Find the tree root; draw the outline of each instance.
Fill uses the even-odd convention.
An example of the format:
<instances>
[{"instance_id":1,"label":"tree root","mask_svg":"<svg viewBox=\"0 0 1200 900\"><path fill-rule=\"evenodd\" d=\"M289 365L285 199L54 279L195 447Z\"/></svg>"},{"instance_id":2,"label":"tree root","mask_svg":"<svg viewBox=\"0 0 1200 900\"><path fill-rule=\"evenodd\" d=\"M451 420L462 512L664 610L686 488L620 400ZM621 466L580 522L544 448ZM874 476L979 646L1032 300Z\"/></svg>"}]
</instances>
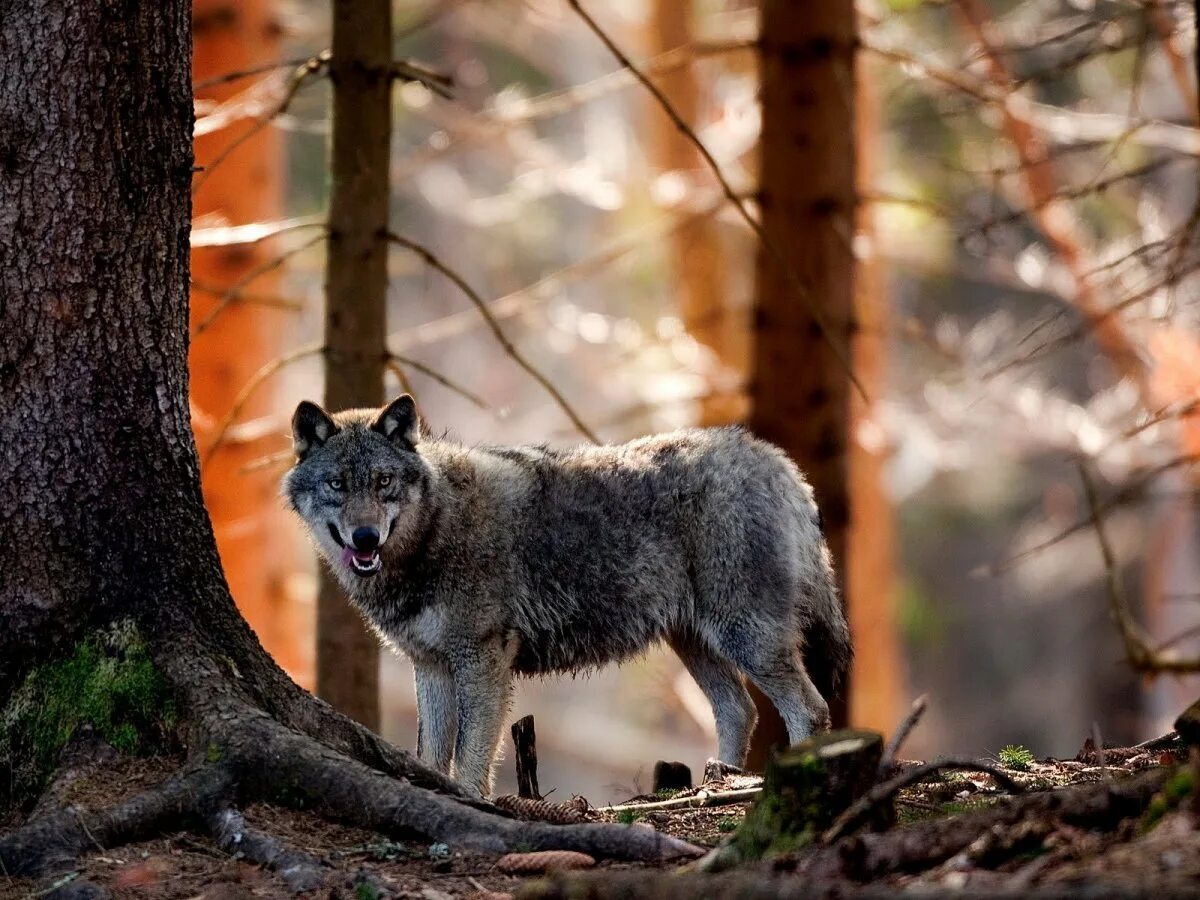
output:
<instances>
[{"instance_id":1,"label":"tree root","mask_svg":"<svg viewBox=\"0 0 1200 900\"><path fill-rule=\"evenodd\" d=\"M61 870L90 849L106 849L180 828L211 832L221 846L278 872L295 891L319 884L320 862L288 848L270 836L246 827L235 805L259 800L313 812L329 819L399 837L443 842L461 849L498 854L521 850L572 850L599 857L652 861L699 856L699 848L649 829L611 824L556 825L512 819L485 801L464 799L456 785L453 793L440 793L370 766L296 728L287 727L234 691L208 691L193 694L186 732L192 760L183 770L143 793L102 813L55 805L0 840L0 866L11 875L38 875ZM398 752L384 754L425 781L444 782L444 776L426 780L424 767Z\"/></svg>"},{"instance_id":2,"label":"tree root","mask_svg":"<svg viewBox=\"0 0 1200 900\"><path fill-rule=\"evenodd\" d=\"M214 839L222 849L277 873L294 894L318 889L325 882L325 871L320 860L308 854L286 846L280 841L262 832L247 826L241 813L230 806L216 812L209 819L209 829Z\"/></svg>"}]
</instances>

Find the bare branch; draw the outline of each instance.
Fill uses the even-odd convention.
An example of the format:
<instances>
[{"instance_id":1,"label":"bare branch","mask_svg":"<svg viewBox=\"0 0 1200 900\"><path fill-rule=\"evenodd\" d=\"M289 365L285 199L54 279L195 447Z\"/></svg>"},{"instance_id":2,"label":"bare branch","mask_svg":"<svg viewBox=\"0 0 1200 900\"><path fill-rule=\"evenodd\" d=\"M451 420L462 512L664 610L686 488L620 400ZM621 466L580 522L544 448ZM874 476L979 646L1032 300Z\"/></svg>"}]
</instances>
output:
<instances>
[{"instance_id":1,"label":"bare branch","mask_svg":"<svg viewBox=\"0 0 1200 900\"><path fill-rule=\"evenodd\" d=\"M491 411L492 407L479 396L460 384L425 364L411 358L390 352L387 359L388 367L396 374L402 385L406 385L405 389L411 393L411 385L408 385L407 378L397 364L408 366L420 372L449 390L461 396L482 410Z\"/></svg>"},{"instance_id":2,"label":"bare branch","mask_svg":"<svg viewBox=\"0 0 1200 900\"><path fill-rule=\"evenodd\" d=\"M570 6L587 26L624 68L630 71L655 100L676 127L693 145L720 185L725 196L754 232L809 313L833 353L864 401L868 400L865 389L854 373L847 348L835 337L816 299L788 259L724 176L719 163L661 90L633 62L616 44L613 40L583 8L579 0L567 0Z\"/></svg>"},{"instance_id":3,"label":"bare branch","mask_svg":"<svg viewBox=\"0 0 1200 900\"><path fill-rule=\"evenodd\" d=\"M388 241L413 252L451 281L474 304L498 343L515 362L539 383L571 421L578 431L594 443L600 443L599 439L583 421L578 414L548 378L521 354L504 333L485 300L456 272L444 263L426 247L398 234L389 232L387 236Z\"/></svg>"},{"instance_id":4,"label":"bare branch","mask_svg":"<svg viewBox=\"0 0 1200 900\"><path fill-rule=\"evenodd\" d=\"M303 345L264 364L245 384L234 399L229 410L216 427L214 437L202 456L202 463L206 466L224 444L232 427L248 401L266 380L286 366L299 360L324 352L324 344L311 343Z\"/></svg>"},{"instance_id":5,"label":"bare branch","mask_svg":"<svg viewBox=\"0 0 1200 900\"><path fill-rule=\"evenodd\" d=\"M1136 671L1156 673L1186 673L1200 670L1200 658L1186 658L1162 650L1156 651L1151 648L1150 638L1133 617L1118 570L1115 555L1108 540L1103 523L1103 511L1097 497L1095 485L1086 465L1080 462L1079 471L1105 566L1105 586L1110 612L1121 636L1128 662Z\"/></svg>"},{"instance_id":6,"label":"bare branch","mask_svg":"<svg viewBox=\"0 0 1200 900\"><path fill-rule=\"evenodd\" d=\"M192 188L193 195L203 186L215 168L248 139L259 132L275 117L285 112L299 90L306 81L326 70L331 57L330 50L325 50L298 66L287 81L282 96L274 108L258 118L254 123L223 148L214 159L207 163Z\"/></svg>"},{"instance_id":7,"label":"bare branch","mask_svg":"<svg viewBox=\"0 0 1200 900\"><path fill-rule=\"evenodd\" d=\"M245 287L260 276L281 266L289 259L326 238L324 229L321 234L311 238L303 243L263 262L249 271L222 294L217 304L192 330L190 338L194 340L211 327L214 322L226 308L241 298Z\"/></svg>"},{"instance_id":8,"label":"bare branch","mask_svg":"<svg viewBox=\"0 0 1200 900\"><path fill-rule=\"evenodd\" d=\"M910 710L898 727L886 746L879 765L878 770L881 776L886 775L894 766L897 753L926 710L928 702L928 695L922 694L912 704Z\"/></svg>"},{"instance_id":9,"label":"bare branch","mask_svg":"<svg viewBox=\"0 0 1200 900\"><path fill-rule=\"evenodd\" d=\"M215 86L231 83L253 76L287 68L294 68L308 62L309 57L299 57L260 65L255 67L240 70L236 70L200 81L193 84L193 92L197 93Z\"/></svg>"}]
</instances>

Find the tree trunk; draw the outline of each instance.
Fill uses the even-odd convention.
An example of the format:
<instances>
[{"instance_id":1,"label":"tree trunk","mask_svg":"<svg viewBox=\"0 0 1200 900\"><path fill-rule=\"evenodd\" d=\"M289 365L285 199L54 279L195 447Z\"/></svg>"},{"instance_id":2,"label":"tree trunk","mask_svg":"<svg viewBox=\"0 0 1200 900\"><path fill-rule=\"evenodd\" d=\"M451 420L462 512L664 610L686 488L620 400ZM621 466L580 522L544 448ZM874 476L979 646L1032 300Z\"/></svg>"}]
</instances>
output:
<instances>
[{"instance_id":1,"label":"tree trunk","mask_svg":"<svg viewBox=\"0 0 1200 900\"><path fill-rule=\"evenodd\" d=\"M276 439L279 428L261 428L254 440L225 440L219 452L206 461L201 475L204 498L214 526L222 565L238 607L274 659L302 684L312 685L311 608L286 595L287 576L300 565L296 534L278 497L278 472L273 466L245 472L247 465L276 448L263 439ZM247 301L227 304L190 347L192 421L202 447L214 435L206 431L222 419L247 381L262 366L283 352L283 311ZM229 159L206 175L193 200L192 220L217 215L221 224L238 225L276 219L282 214L284 161L282 132L267 126L246 139ZM193 12L193 83L271 63L280 57L282 41L276 0L245 0L233 6L224 0L195 0ZM271 260L279 248L269 241L251 245L196 247L191 251L191 326L206 320L222 301L222 293ZM194 138L197 163L203 166L258 123L255 119L240 119L227 127ZM197 100L222 104L252 87L254 79L212 84L196 93ZM242 415L263 422L278 414L278 406L265 390L250 400ZM282 278L274 269L257 276L247 288L255 295L275 296Z\"/></svg>"},{"instance_id":2,"label":"tree trunk","mask_svg":"<svg viewBox=\"0 0 1200 900\"><path fill-rule=\"evenodd\" d=\"M891 502L884 483L884 467L888 450L877 412L887 386L888 310L882 258L878 250L872 204L859 202L856 232L864 249L857 261L855 292L858 327L851 350L856 375L868 392L868 401L856 393L851 394L852 435L849 440L849 534L845 570L846 601L856 654L853 682L848 687L849 718L857 727L891 733L903 702L904 666L895 617L894 528ZM858 183L860 197L868 194L875 184L880 136L880 106L875 84L876 61L861 52L857 56L857 113Z\"/></svg>"},{"instance_id":3,"label":"tree trunk","mask_svg":"<svg viewBox=\"0 0 1200 900\"><path fill-rule=\"evenodd\" d=\"M0 704L28 688L39 672L101 628L125 619L140 633L152 665L174 699L177 740L189 757L178 774L104 811L66 810L49 801L21 826L0 837L0 870L12 876L45 872L100 842L107 847L184 827L219 829L234 804L262 801L319 810L326 816L388 833L422 837L486 851L560 848L630 859L694 855L696 848L646 830L594 825L555 826L502 819L488 803L464 800L459 788L295 686L264 652L231 601L202 499L187 400L187 274L191 167L190 6L185 0L137 4L51 4L13 0L0 18L0 300L0 573ZM10 709L0 710L0 737L11 727Z\"/></svg>"},{"instance_id":4,"label":"tree trunk","mask_svg":"<svg viewBox=\"0 0 1200 900\"><path fill-rule=\"evenodd\" d=\"M763 0L761 20L761 90L762 124L759 198L763 228L792 264L831 328L831 338L844 346L850 336L854 318L854 264L851 248L855 217L854 9L851 0L831 0L807 5L803 15L797 15L795 5L784 0ZM821 509L825 533L839 573L844 573L850 507L847 488L850 380L816 321L778 263L764 247L759 249L749 425L756 434L784 448L807 474ZM783 734L765 727L771 720L764 720L752 746L751 765L762 766L766 749ZM835 727L845 721L845 702L830 703Z\"/></svg>"},{"instance_id":5,"label":"tree trunk","mask_svg":"<svg viewBox=\"0 0 1200 900\"><path fill-rule=\"evenodd\" d=\"M690 335L709 351L715 377L708 378L707 393L700 399L698 423L703 426L729 425L744 418L744 400L740 391L729 384L738 381L746 365L747 343L741 320L730 307L719 222L714 217L702 216L670 235L670 246L679 315ZM685 179L690 192L698 181L707 183L710 177L693 143L650 101L651 150L661 172ZM651 54L657 55L675 50L692 42L693 0L655 0L651 32ZM658 85L684 121L700 128L701 95L693 67L687 64L659 76Z\"/></svg>"},{"instance_id":6,"label":"tree trunk","mask_svg":"<svg viewBox=\"0 0 1200 900\"><path fill-rule=\"evenodd\" d=\"M386 348L387 233L390 192L389 172L391 120L391 0L335 0L333 7L333 56L330 69L333 92L332 183L330 202L326 298L326 366L325 407L332 410L381 405ZM379 728L378 645L329 572L322 568L317 617L317 693L337 708L371 728Z\"/></svg>"}]
</instances>

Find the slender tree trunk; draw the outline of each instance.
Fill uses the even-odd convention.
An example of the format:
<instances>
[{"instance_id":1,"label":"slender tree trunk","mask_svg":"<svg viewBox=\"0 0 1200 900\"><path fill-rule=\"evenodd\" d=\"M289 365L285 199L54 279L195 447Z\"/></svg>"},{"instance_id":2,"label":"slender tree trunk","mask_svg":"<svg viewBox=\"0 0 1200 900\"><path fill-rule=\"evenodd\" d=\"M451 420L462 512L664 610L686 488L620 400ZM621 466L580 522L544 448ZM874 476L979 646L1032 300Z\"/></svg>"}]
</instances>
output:
<instances>
[{"instance_id":1,"label":"slender tree trunk","mask_svg":"<svg viewBox=\"0 0 1200 900\"><path fill-rule=\"evenodd\" d=\"M680 317L691 336L711 353L711 358L720 373L742 373L746 367L746 334L736 326L742 323L731 314L719 224L714 217L702 217L671 235L670 246ZM651 148L659 170L685 179L692 189L704 164L691 141L663 114L656 104L650 103ZM693 0L656 0L650 36L651 54L656 55L678 49L692 42L691 21L694 9ZM701 95L693 67L687 64L660 76L657 83L685 121L699 127ZM744 403L740 390L730 390L722 378L711 378L706 395L700 400L699 424L706 426L724 425L742 420ZM705 169L699 180L707 183L710 177Z\"/></svg>"},{"instance_id":2,"label":"slender tree trunk","mask_svg":"<svg viewBox=\"0 0 1200 900\"><path fill-rule=\"evenodd\" d=\"M95 630L125 620L143 636L152 665L174 698L177 738L188 758L178 773L107 810L86 810L39 803L25 824L0 835L0 871L9 876L45 874L100 844L107 848L206 823L224 842L233 805L263 801L298 807L397 836L414 834L473 850L565 849L630 858L660 859L697 854L696 848L651 831L604 825L555 826L502 819L489 804L464 799L461 789L297 687L267 656L234 606L221 572L213 532L203 506L187 397L187 301L191 163L190 6L186 0L133 4L12 1L0 20L0 396L0 708L29 673L49 664ZM10 708L0 709L0 735L12 739ZM240 847L247 854L263 843L250 839Z\"/></svg>"},{"instance_id":3,"label":"slender tree trunk","mask_svg":"<svg viewBox=\"0 0 1200 900\"><path fill-rule=\"evenodd\" d=\"M855 217L855 173L854 8L851 0L834 0L806 5L802 16L787 0L763 0L761 31L761 127L760 202L763 227L793 264L829 324L835 341L846 342L854 320L854 264L851 248ZM825 533L839 573L844 573L850 508L847 480L851 382L805 304L769 252L759 249L749 425L758 435L783 447L808 474L821 508ZM752 749L752 764L762 762L767 747L782 735L761 726ZM831 704L835 725L845 722L845 701Z\"/></svg>"},{"instance_id":4,"label":"slender tree trunk","mask_svg":"<svg viewBox=\"0 0 1200 900\"><path fill-rule=\"evenodd\" d=\"M390 191L389 174L391 119L391 0L334 0L331 74L333 90L332 188L330 202L326 303L326 408L333 409L381 405L386 347L387 232ZM379 727L378 671L378 643L348 603L332 576L323 569L317 617L317 693L336 707L371 728Z\"/></svg>"},{"instance_id":5,"label":"slender tree trunk","mask_svg":"<svg viewBox=\"0 0 1200 900\"><path fill-rule=\"evenodd\" d=\"M300 564L295 532L278 497L278 471L269 467L246 472L247 465L269 451L263 438L275 438L278 428L263 428L254 440L227 440L202 471L203 495L215 529L222 565L239 608L272 656L303 685L313 683L313 666L311 609L287 597L287 576ZM190 347L192 420L202 447L212 436L210 430L225 414L243 386L260 367L283 352L283 310L246 302L228 304ZM282 214L284 158L282 132L269 126L245 140L228 160L208 174L193 200L193 220L214 216L223 224L238 225L275 219ZM282 41L276 0L244 0L234 6L223 0L195 0L193 12L193 83L272 62L280 58ZM249 245L197 247L191 253L193 327L210 315L221 299L220 293L269 261L279 249L275 241ZM195 157L204 166L257 122L252 118L195 138ZM254 87L257 78L214 84L197 92L199 101L222 103ZM279 406L265 390L255 396L244 410L244 417L263 421L276 414ZM252 294L274 296L282 282L277 270L256 277L248 287Z\"/></svg>"},{"instance_id":6,"label":"slender tree trunk","mask_svg":"<svg viewBox=\"0 0 1200 900\"><path fill-rule=\"evenodd\" d=\"M846 594L850 624L856 650L854 678L849 688L849 718L858 727L891 733L902 704L904 668L895 619L894 534L892 507L883 479L887 450L878 412L887 387L888 310L882 260L876 240L872 205L859 202L856 232L863 248L856 269L856 312L859 325L851 351L856 375L868 391L868 401L854 392L851 397L852 436L849 442L849 482L850 522L845 572ZM865 195L874 186L878 165L880 130L880 107L874 81L875 61L861 52L857 57L857 134L859 195Z\"/></svg>"}]
</instances>

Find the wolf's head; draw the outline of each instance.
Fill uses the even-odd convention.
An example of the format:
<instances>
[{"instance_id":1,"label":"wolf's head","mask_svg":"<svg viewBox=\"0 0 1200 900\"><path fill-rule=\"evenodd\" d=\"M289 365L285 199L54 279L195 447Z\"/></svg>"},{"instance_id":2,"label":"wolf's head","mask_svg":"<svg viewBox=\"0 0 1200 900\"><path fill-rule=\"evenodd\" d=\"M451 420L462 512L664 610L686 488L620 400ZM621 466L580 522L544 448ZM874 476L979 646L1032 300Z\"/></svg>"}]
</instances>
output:
<instances>
[{"instance_id":1,"label":"wolf's head","mask_svg":"<svg viewBox=\"0 0 1200 900\"><path fill-rule=\"evenodd\" d=\"M351 410L331 415L313 402L300 402L292 419L296 463L285 476L282 488L291 506L306 522L322 554L343 580L349 572L364 578L377 574L391 557L408 552L427 518L426 504L431 486L431 469L418 452L419 422L414 400L405 394L381 410Z\"/></svg>"}]
</instances>

